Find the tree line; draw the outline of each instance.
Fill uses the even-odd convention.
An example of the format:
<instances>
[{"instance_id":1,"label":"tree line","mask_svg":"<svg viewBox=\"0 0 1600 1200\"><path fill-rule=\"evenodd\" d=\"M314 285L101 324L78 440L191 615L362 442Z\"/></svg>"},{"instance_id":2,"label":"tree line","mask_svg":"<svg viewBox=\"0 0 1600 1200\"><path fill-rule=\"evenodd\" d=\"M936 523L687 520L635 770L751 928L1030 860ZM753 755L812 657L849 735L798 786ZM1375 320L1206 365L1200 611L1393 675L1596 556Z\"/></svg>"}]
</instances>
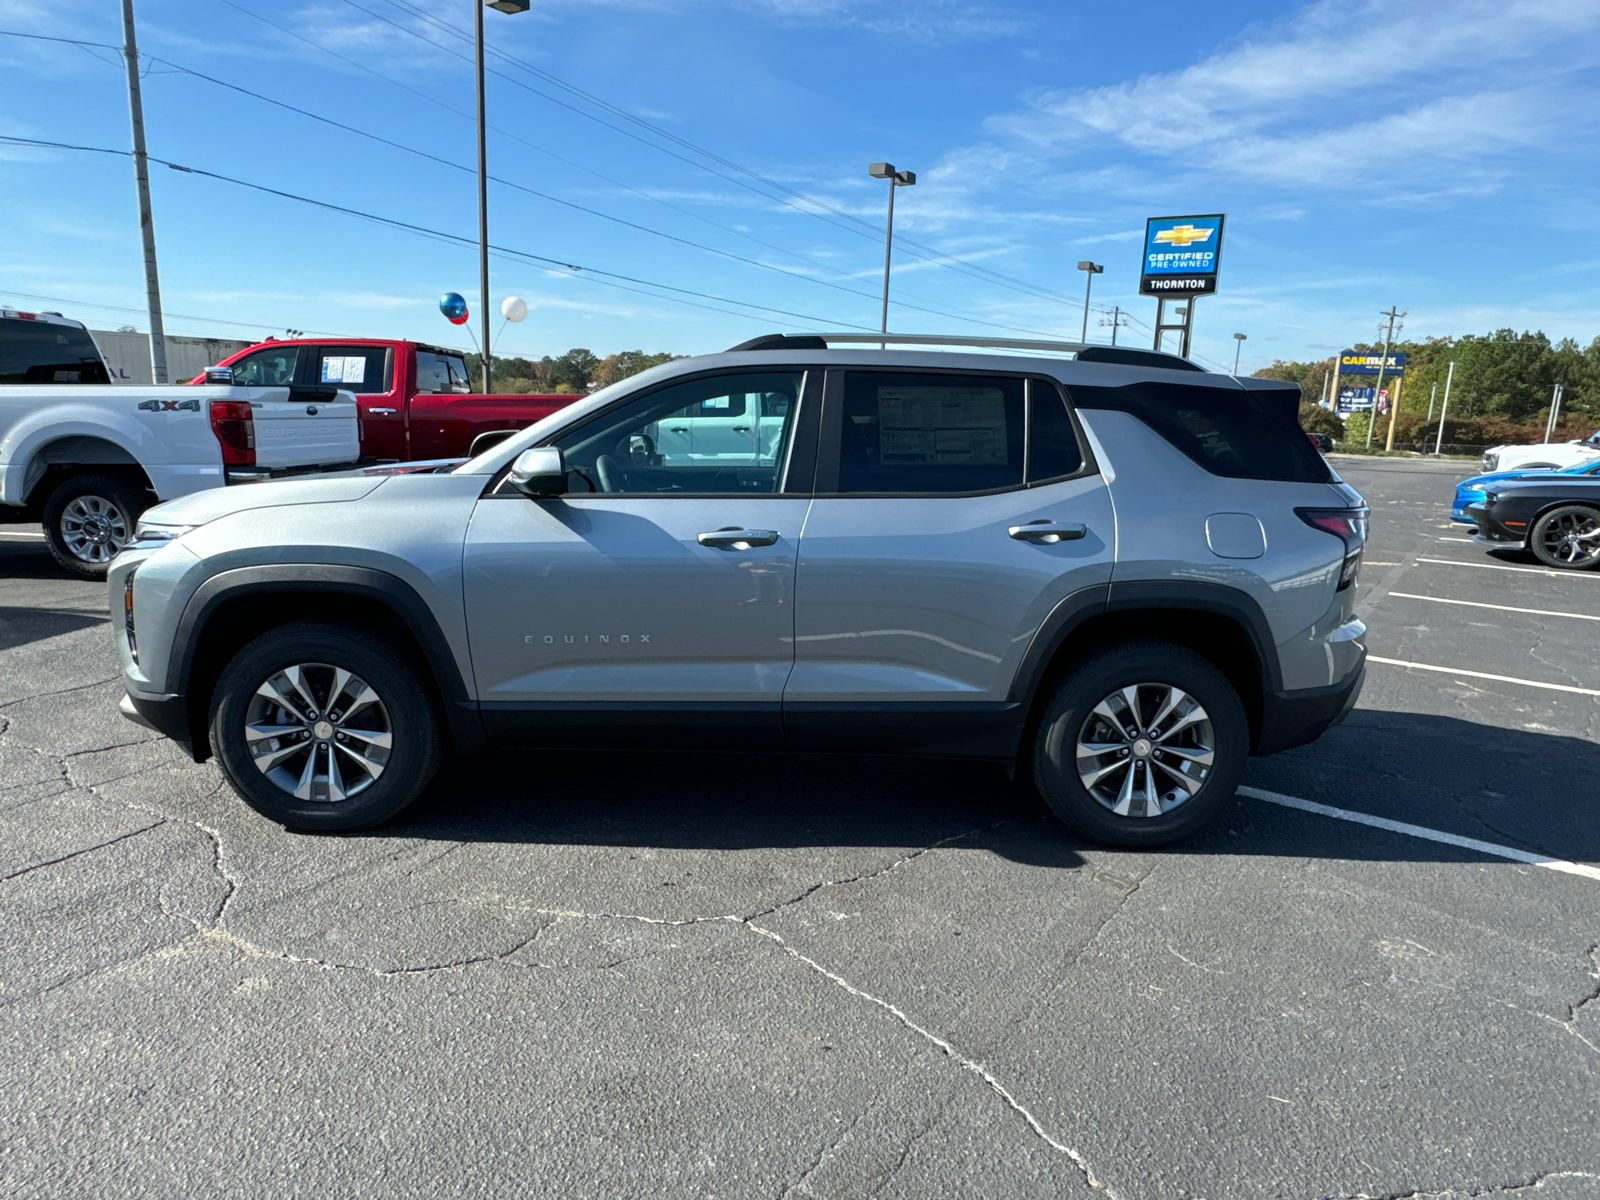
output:
<instances>
[{"instance_id":1,"label":"tree line","mask_svg":"<svg viewBox=\"0 0 1600 1200\"><path fill-rule=\"evenodd\" d=\"M502 394L584 394L683 356L666 353L647 354L641 350L620 351L603 358L584 348L574 348L557 357L547 355L537 360L518 357L495 357L491 382L494 392ZM466 358L470 379L481 380L481 355L468 353Z\"/></svg>"},{"instance_id":2,"label":"tree line","mask_svg":"<svg viewBox=\"0 0 1600 1200\"><path fill-rule=\"evenodd\" d=\"M1600 336L1584 347L1571 337L1554 342L1543 332L1517 332L1507 327L1486 334L1395 343L1390 350L1406 353L1407 363L1395 419L1397 445L1421 443L1432 399L1432 420L1435 431L1451 362L1454 366L1444 442L1468 446L1542 440L1555 384L1564 385L1558 440L1588 436L1600 423ZM1367 416L1358 412L1341 421L1333 411L1317 408L1334 365L1333 357L1311 362L1280 360L1254 374L1300 384L1302 396L1302 423L1309 429L1337 436L1365 436ZM1340 388L1374 386L1376 375L1341 375ZM1356 353L1382 354L1382 342L1351 345ZM1387 416L1379 416L1374 444L1387 436ZM1393 385L1386 379L1385 388L1394 396Z\"/></svg>"}]
</instances>

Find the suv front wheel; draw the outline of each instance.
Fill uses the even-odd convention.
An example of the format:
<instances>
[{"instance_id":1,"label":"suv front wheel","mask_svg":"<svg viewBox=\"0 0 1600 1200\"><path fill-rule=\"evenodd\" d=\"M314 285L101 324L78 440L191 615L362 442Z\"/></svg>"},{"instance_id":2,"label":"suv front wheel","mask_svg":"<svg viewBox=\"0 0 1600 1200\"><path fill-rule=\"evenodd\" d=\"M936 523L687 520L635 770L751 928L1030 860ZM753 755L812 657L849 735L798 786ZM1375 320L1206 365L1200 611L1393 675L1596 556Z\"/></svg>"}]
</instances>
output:
<instances>
[{"instance_id":1,"label":"suv front wheel","mask_svg":"<svg viewBox=\"0 0 1600 1200\"><path fill-rule=\"evenodd\" d=\"M340 624L300 620L271 630L246 645L224 669L211 699L210 746L234 789L257 812L294 830L331 832L366 828L388 819L413 802L437 770L443 751L441 721L430 690L398 646L364 631Z\"/></svg>"},{"instance_id":2,"label":"suv front wheel","mask_svg":"<svg viewBox=\"0 0 1600 1200\"><path fill-rule=\"evenodd\" d=\"M1173 643L1138 639L1107 648L1075 666L1064 679L1041 720L1034 755L1034 779L1053 812L1070 827L1102 844L1125 847L1152 847L1178 840L1207 824L1234 795L1245 768L1249 745L1248 721L1236 691L1218 669L1196 653Z\"/></svg>"}]
</instances>

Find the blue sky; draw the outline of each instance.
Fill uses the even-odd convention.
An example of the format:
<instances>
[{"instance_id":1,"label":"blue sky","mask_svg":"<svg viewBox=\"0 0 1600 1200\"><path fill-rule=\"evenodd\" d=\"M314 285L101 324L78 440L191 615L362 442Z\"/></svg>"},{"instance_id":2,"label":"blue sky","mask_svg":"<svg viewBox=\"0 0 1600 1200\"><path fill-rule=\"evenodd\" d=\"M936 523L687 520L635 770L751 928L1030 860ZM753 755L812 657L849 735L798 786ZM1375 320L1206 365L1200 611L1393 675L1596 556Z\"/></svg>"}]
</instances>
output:
<instances>
[{"instance_id":1,"label":"blue sky","mask_svg":"<svg viewBox=\"0 0 1600 1200\"><path fill-rule=\"evenodd\" d=\"M497 342L498 352L539 356L571 347L709 352L766 330L877 326L885 185L866 176L867 162L884 158L920 177L897 197L896 230L924 248L898 247L893 298L937 312L891 308L894 330L1078 336L1084 257L1100 261L1090 339L1109 339L1101 304L1132 314L1121 341L1148 346L1156 302L1135 294L1144 217L1187 212L1229 214L1220 292L1197 306L1196 355L1231 368L1235 331L1246 333L1244 370L1281 358L1320 356L1373 335L1381 308L1405 309L1408 338L1516 327L1589 340L1600 333L1596 128L1600 121L1600 0L1344 0L1338 3L986 3L945 0L536 0L528 15L485 14L490 45L518 61L490 60L491 242L585 270L572 273L511 256L491 262L491 300L520 294L532 311ZM142 52L156 57L143 84L150 154L166 160L468 239L476 237L475 180L473 139L468 0L136 0ZM211 179L152 166L155 219L169 332L251 337L288 329L468 342L437 313L438 294L456 289L477 309L476 250ZM121 157L0 144L0 303L57 308L96 327L145 326L131 162ZM112 51L0 36L0 135L126 150L128 127L121 61ZM118 44L115 0L0 0L0 29ZM184 73L197 71L372 135L366 138Z\"/></svg>"}]
</instances>

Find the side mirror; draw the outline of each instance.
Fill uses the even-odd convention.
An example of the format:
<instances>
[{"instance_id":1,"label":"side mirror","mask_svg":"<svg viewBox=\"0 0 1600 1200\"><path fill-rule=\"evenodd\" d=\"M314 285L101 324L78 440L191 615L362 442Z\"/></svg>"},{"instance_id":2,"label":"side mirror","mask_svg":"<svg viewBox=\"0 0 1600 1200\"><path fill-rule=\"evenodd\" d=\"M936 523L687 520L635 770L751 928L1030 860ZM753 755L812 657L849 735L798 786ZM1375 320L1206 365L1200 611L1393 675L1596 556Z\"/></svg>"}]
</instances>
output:
<instances>
[{"instance_id":1,"label":"side mirror","mask_svg":"<svg viewBox=\"0 0 1600 1200\"><path fill-rule=\"evenodd\" d=\"M563 494L568 491L568 480L562 452L555 447L537 447L525 451L514 461L507 480L515 490L531 497L545 497Z\"/></svg>"},{"instance_id":2,"label":"side mirror","mask_svg":"<svg viewBox=\"0 0 1600 1200\"><path fill-rule=\"evenodd\" d=\"M204 380L205 384L233 386L235 382L233 367L223 366L210 366L204 370Z\"/></svg>"}]
</instances>

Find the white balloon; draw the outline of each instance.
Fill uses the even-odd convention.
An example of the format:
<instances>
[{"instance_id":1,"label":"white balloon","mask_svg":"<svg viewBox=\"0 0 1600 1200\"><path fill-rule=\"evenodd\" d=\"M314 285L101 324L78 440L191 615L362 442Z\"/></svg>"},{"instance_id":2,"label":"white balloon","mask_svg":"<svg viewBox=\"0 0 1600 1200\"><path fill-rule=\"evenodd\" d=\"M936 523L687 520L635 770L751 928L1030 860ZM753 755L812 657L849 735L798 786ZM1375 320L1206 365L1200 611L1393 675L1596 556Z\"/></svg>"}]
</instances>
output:
<instances>
[{"instance_id":1,"label":"white balloon","mask_svg":"<svg viewBox=\"0 0 1600 1200\"><path fill-rule=\"evenodd\" d=\"M507 320L514 323L520 322L527 316L528 310L527 303L518 297L510 296L502 300L501 309L503 317Z\"/></svg>"}]
</instances>

